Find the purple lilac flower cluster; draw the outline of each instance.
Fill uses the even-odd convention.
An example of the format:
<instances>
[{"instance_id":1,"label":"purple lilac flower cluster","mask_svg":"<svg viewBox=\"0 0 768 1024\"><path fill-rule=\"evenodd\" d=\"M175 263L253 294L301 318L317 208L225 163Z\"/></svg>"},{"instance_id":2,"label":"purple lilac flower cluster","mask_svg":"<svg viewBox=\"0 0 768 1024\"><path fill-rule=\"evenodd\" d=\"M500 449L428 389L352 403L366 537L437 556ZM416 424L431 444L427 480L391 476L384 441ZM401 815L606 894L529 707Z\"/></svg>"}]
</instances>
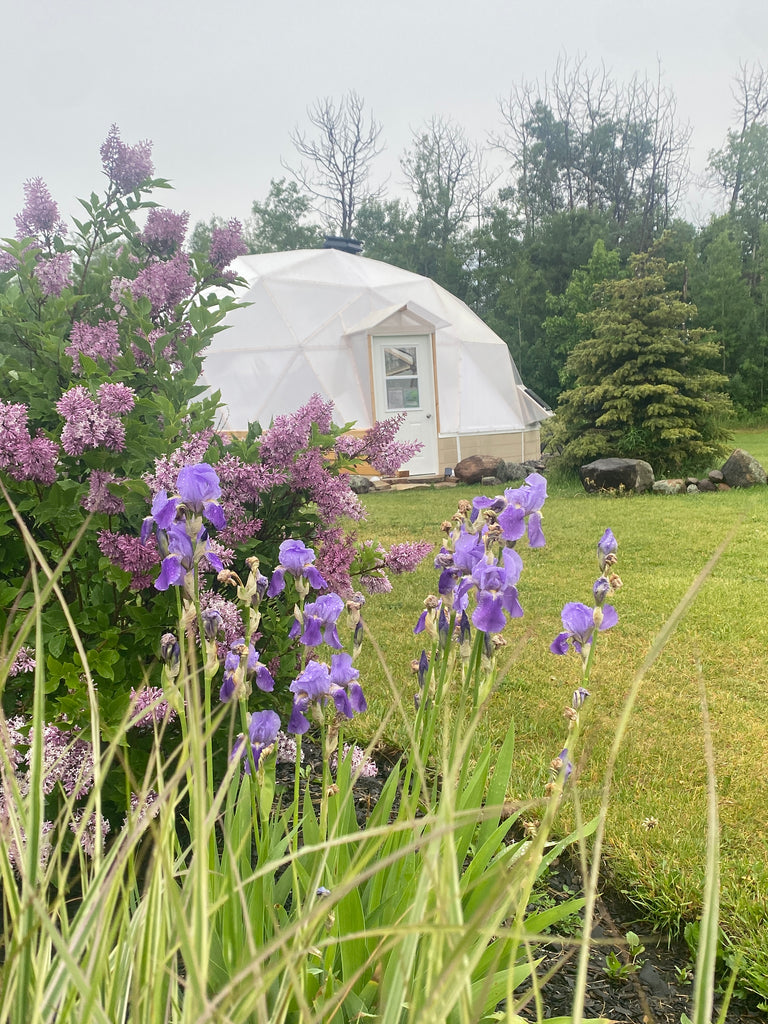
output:
<instances>
[{"instance_id":1,"label":"purple lilac flower cluster","mask_svg":"<svg viewBox=\"0 0 768 1024\"><path fill-rule=\"evenodd\" d=\"M41 178L29 179L24 185L25 201L23 209L15 218L16 238L21 241L28 239L34 239L23 251L36 250L36 260L33 273L39 287L44 296L58 296L71 282L71 255L67 252L54 252L54 238L66 236L67 227L60 217L57 203L53 200L47 187ZM16 256L3 250L0 254L0 272L16 270L18 263Z\"/></svg>"},{"instance_id":2,"label":"purple lilac flower cluster","mask_svg":"<svg viewBox=\"0 0 768 1024\"><path fill-rule=\"evenodd\" d=\"M319 431L324 434L329 432L332 424L333 402L325 400L317 394L313 394L307 403L294 413L276 416L271 426L262 434L260 442L260 459L262 466L268 469L284 470L291 467L296 455L306 449L309 444L313 421L317 424Z\"/></svg>"},{"instance_id":3,"label":"purple lilac flower cluster","mask_svg":"<svg viewBox=\"0 0 768 1024\"><path fill-rule=\"evenodd\" d=\"M133 389L121 383L104 383L99 387L96 402L86 387L78 385L66 392L56 404L56 408L66 421L62 433L62 446L67 455L76 456L82 454L85 450L103 447L120 452L125 446L125 428L119 417L134 408L135 394Z\"/></svg>"},{"instance_id":4,"label":"purple lilac flower cluster","mask_svg":"<svg viewBox=\"0 0 768 1024\"><path fill-rule=\"evenodd\" d=\"M186 210L180 213L162 208L154 208L149 211L144 229L141 234L141 241L154 256L167 258L173 256L183 245L189 219L189 214Z\"/></svg>"},{"instance_id":5,"label":"purple lilac flower cluster","mask_svg":"<svg viewBox=\"0 0 768 1024\"><path fill-rule=\"evenodd\" d=\"M189 258L184 252L177 252L169 260L155 260L142 269L134 280L128 284L128 289L135 300L145 296L151 302L151 314L154 319L163 314L171 314L179 303L191 296L195 287L195 280L191 272L191 263Z\"/></svg>"},{"instance_id":6,"label":"purple lilac flower cluster","mask_svg":"<svg viewBox=\"0 0 768 1024\"><path fill-rule=\"evenodd\" d=\"M79 841L84 853L91 858L95 855L97 838L97 823L96 812L92 811L86 820L84 826L82 823L85 812L83 809L77 809L73 814L68 827L73 834L79 837ZM101 852L103 852L104 841L111 828L109 820L102 816L100 825L101 843Z\"/></svg>"},{"instance_id":7,"label":"purple lilac flower cluster","mask_svg":"<svg viewBox=\"0 0 768 1024\"><path fill-rule=\"evenodd\" d=\"M8 671L9 676L14 677L22 673L27 672L34 671L36 666L36 662L33 649L22 645Z\"/></svg>"},{"instance_id":8,"label":"purple lilac flower cluster","mask_svg":"<svg viewBox=\"0 0 768 1024\"><path fill-rule=\"evenodd\" d=\"M118 127L114 123L110 128L107 138L100 148L103 169L109 181L110 191L114 190L116 195L123 195L135 191L152 176L154 169L151 157L152 144L146 139L131 147L121 141Z\"/></svg>"},{"instance_id":9,"label":"purple lilac flower cluster","mask_svg":"<svg viewBox=\"0 0 768 1024\"><path fill-rule=\"evenodd\" d=\"M20 873L22 869L24 852L26 845L26 834L23 828L19 827L21 842L21 849L19 849L14 832L11 828L8 813L3 803L0 801L0 836L5 844L9 862L16 872ZM51 833L54 828L54 823L49 820L44 820L41 825L38 850L40 864L42 869L46 868L52 849Z\"/></svg>"},{"instance_id":10,"label":"purple lilac flower cluster","mask_svg":"<svg viewBox=\"0 0 768 1024\"><path fill-rule=\"evenodd\" d=\"M163 688L148 686L138 691L131 687L130 698L131 717L129 724L140 731L148 731L153 729L155 725L159 726L164 723L171 724L177 717L177 713L166 701Z\"/></svg>"},{"instance_id":11,"label":"purple lilac flower cluster","mask_svg":"<svg viewBox=\"0 0 768 1024\"><path fill-rule=\"evenodd\" d=\"M41 178L34 178L25 182L23 187L25 198L24 208L15 216L16 236L20 241L31 237L44 248L50 249L56 236L64 237L67 232L67 225L61 220L57 203L51 196L48 187Z\"/></svg>"},{"instance_id":12,"label":"purple lilac flower cluster","mask_svg":"<svg viewBox=\"0 0 768 1024\"><path fill-rule=\"evenodd\" d=\"M378 774L378 768L375 762L365 754L365 750L355 744L351 746L345 742L342 753L342 761L346 761L351 755L351 778L375 778ZM336 771L338 767L338 752L334 752L331 757L329 765L332 771Z\"/></svg>"},{"instance_id":13,"label":"purple lilac flower cluster","mask_svg":"<svg viewBox=\"0 0 768 1024\"><path fill-rule=\"evenodd\" d=\"M406 418L406 414L399 414L388 419L376 422L373 427L360 434L347 434L339 440L337 447L338 453L350 458L365 458L378 473L385 476L391 476L404 464L421 451L424 445L420 442L398 442L393 439Z\"/></svg>"},{"instance_id":14,"label":"purple lilac flower cluster","mask_svg":"<svg viewBox=\"0 0 768 1024\"><path fill-rule=\"evenodd\" d=\"M27 424L28 411L26 406L20 403L10 404L0 401L0 469L7 471L16 481L30 480L49 485L56 480L56 467L59 451L57 444L40 433L33 439L30 435Z\"/></svg>"},{"instance_id":15,"label":"purple lilac flower cluster","mask_svg":"<svg viewBox=\"0 0 768 1024\"><path fill-rule=\"evenodd\" d=\"M81 505L90 512L114 515L122 513L125 508L123 500L109 490L109 484L122 482L111 473L107 471L95 470L91 471L89 482L89 493L81 498Z\"/></svg>"},{"instance_id":16,"label":"purple lilac flower cluster","mask_svg":"<svg viewBox=\"0 0 768 1024\"><path fill-rule=\"evenodd\" d=\"M83 374L79 356L83 355L95 360L102 360L108 365L110 372L114 372L120 352L120 346L118 334L118 325L116 321L101 321L96 325L92 325L82 322L73 323L70 335L70 340L64 352L73 359L73 372L78 375Z\"/></svg>"},{"instance_id":17,"label":"purple lilac flower cluster","mask_svg":"<svg viewBox=\"0 0 768 1024\"><path fill-rule=\"evenodd\" d=\"M58 782L60 783L66 795L78 799L87 795L93 787L93 746L77 734L52 724L48 724L44 726L43 743L43 790L46 795L52 792ZM28 763L31 756L31 745L33 741L33 729L29 728L29 747L25 759Z\"/></svg>"},{"instance_id":18,"label":"purple lilac flower cluster","mask_svg":"<svg viewBox=\"0 0 768 1024\"><path fill-rule=\"evenodd\" d=\"M223 271L235 258L248 252L248 247L242 236L242 223L236 219L231 219L222 227L214 227L211 233L209 256L210 263L219 271Z\"/></svg>"},{"instance_id":19,"label":"purple lilac flower cluster","mask_svg":"<svg viewBox=\"0 0 768 1024\"><path fill-rule=\"evenodd\" d=\"M143 541L138 537L127 534L120 534L107 530L101 530L98 535L98 546L104 556L132 577L130 585L131 589L136 591L150 587L155 577L160 555L154 536Z\"/></svg>"},{"instance_id":20,"label":"purple lilac flower cluster","mask_svg":"<svg viewBox=\"0 0 768 1024\"><path fill-rule=\"evenodd\" d=\"M43 295L55 297L59 296L65 288L70 286L72 282L71 277L72 264L71 255L65 252L39 256L35 265L33 273Z\"/></svg>"}]
</instances>

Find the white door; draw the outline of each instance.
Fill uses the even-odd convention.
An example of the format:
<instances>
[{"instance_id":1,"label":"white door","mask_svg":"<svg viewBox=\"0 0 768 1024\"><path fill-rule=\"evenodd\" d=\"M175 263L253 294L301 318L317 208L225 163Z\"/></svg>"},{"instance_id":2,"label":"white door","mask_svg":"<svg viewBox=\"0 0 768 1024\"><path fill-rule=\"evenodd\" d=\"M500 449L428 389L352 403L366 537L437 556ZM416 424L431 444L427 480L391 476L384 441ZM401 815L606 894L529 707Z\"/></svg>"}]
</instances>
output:
<instances>
[{"instance_id":1,"label":"white door","mask_svg":"<svg viewBox=\"0 0 768 1024\"><path fill-rule=\"evenodd\" d=\"M376 419L383 419L403 412L406 417L397 435L397 440L409 441L416 440L423 444L422 451L401 467L412 475L429 475L438 473L437 427L432 343L430 335L401 335L397 336L373 336L372 341L373 374Z\"/></svg>"}]
</instances>

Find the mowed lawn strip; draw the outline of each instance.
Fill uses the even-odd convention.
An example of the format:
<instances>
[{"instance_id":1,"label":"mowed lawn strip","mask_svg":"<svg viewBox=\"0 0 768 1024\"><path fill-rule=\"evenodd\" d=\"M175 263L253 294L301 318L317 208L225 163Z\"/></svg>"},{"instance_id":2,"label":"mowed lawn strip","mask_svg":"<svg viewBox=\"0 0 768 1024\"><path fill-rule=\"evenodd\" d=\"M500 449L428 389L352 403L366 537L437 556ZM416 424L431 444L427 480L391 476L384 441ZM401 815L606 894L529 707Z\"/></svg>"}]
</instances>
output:
<instances>
[{"instance_id":1,"label":"mowed lawn strip","mask_svg":"<svg viewBox=\"0 0 768 1024\"><path fill-rule=\"evenodd\" d=\"M551 655L549 645L561 628L560 611L567 600L589 603L597 571L595 546L607 526L619 540L619 572L625 584L614 600L620 623L599 637L579 761L579 784L584 813L591 816L599 805L603 772L619 715L634 676L654 638L716 548L735 524L737 533L642 686L614 780L606 840L604 877L608 883L630 894L651 922L676 929L700 912L705 857L706 783L701 724L700 677L706 687L712 721L720 800L722 864L722 925L746 953L747 980L756 988L768 975L764 922L768 900L768 782L764 768L768 747L767 683L765 614L768 607L768 491L761 488L686 496L587 497L576 483L552 484L544 512L545 549L521 549L525 567L518 587L525 617L508 623L501 682L490 707L486 730L501 741L511 718L515 720L517 778L513 800L540 799L551 760L561 749L567 727L562 713L581 677L578 657ZM425 642L412 632L426 595L437 591L437 575L429 558L418 571L396 580L393 594L370 597L366 615L407 713L412 711L416 681L410 666ZM440 523L454 513L457 501L483 492L479 486L366 495L370 534L387 543L426 538L441 546ZM395 746L407 744L407 733L374 650L369 643L361 661L370 708L365 727L372 735L384 715L390 716L384 737ZM739 434L735 442L768 462L767 434Z\"/></svg>"}]
</instances>

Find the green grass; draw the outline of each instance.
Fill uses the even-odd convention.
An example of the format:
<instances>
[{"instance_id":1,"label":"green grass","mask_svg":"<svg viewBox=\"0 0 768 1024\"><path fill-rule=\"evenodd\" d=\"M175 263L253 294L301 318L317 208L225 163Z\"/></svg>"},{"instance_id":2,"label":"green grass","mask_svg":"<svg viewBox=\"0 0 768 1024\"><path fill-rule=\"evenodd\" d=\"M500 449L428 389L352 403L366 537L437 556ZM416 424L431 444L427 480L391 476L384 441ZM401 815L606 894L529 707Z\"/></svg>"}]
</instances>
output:
<instances>
[{"instance_id":1,"label":"green grass","mask_svg":"<svg viewBox=\"0 0 768 1024\"><path fill-rule=\"evenodd\" d=\"M768 469L768 430L755 428L738 430L734 432L734 446L744 449L756 458L764 467Z\"/></svg>"},{"instance_id":2,"label":"green grass","mask_svg":"<svg viewBox=\"0 0 768 1024\"><path fill-rule=\"evenodd\" d=\"M514 800L538 799L565 732L563 710L581 677L578 658L552 656L548 646L560 629L560 611L565 601L589 601L596 573L595 544L607 526L619 540L619 571L625 585L614 599L621 619L617 627L600 636L579 767L579 788L585 816L596 812L609 748L632 678L660 629L721 540L735 527L735 536L642 685L630 730L617 765L605 843L604 883L631 896L647 921L675 930L700 915L705 872L707 784L702 729L700 680L706 687L711 717L721 825L722 927L745 956L743 975L749 985L767 996L768 959L762 914L768 898L768 781L763 765L768 743L766 707L765 613L768 579L768 491L759 489L690 496L587 497L576 484L551 486L544 512L545 549L523 551L525 568L518 588L526 616L509 624L504 672L487 721L492 735L500 741L513 718L517 735ZM436 591L437 577L429 559L418 571L396 581L394 593L370 599L367 619L407 706L416 687L409 664L423 646L412 630L426 594ZM459 497L472 497L479 488L372 494L367 499L370 533L387 542L428 538L440 546L440 522L452 515ZM391 700L371 645L364 657L372 731ZM739 432L734 442L768 464L768 432ZM406 743L404 735L388 735L394 745ZM643 825L649 818L659 822L653 829Z\"/></svg>"}]
</instances>

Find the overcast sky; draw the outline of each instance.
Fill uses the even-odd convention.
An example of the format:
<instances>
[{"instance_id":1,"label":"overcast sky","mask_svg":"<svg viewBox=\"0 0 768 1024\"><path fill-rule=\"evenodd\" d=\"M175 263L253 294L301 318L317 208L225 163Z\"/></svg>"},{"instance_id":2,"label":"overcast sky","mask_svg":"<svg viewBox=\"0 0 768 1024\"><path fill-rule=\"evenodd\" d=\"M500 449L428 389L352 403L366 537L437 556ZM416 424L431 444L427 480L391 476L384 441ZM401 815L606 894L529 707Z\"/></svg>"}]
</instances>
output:
<instances>
[{"instance_id":1,"label":"overcast sky","mask_svg":"<svg viewBox=\"0 0 768 1024\"><path fill-rule=\"evenodd\" d=\"M177 192L162 194L168 206L190 211L192 223L213 215L247 217L253 198L264 199L271 179L285 174L279 159L292 159L291 129L306 125L306 109L317 97L340 97L345 90L356 89L381 123L387 150L376 165L379 179L390 174L389 189L398 190L398 158L415 128L434 115L452 118L480 143L500 127L499 101L520 80L543 80L562 55L583 57L591 68L604 63L619 84L635 75L655 77L660 60L664 85L676 94L679 118L693 127L692 171L702 173L709 150L720 146L734 118L732 83L741 61L768 64L768 4L763 0L395 0L373 4L365 0L137 0L123 4L103 0L1 0L0 65L3 79L2 148L0 155L0 236L14 235L13 217L23 204L22 182L31 177L43 177L65 216L78 213L74 198L102 188L99 147L114 121L126 143L152 139L156 174L172 179ZM695 199L688 215L706 212Z\"/></svg>"}]
</instances>

